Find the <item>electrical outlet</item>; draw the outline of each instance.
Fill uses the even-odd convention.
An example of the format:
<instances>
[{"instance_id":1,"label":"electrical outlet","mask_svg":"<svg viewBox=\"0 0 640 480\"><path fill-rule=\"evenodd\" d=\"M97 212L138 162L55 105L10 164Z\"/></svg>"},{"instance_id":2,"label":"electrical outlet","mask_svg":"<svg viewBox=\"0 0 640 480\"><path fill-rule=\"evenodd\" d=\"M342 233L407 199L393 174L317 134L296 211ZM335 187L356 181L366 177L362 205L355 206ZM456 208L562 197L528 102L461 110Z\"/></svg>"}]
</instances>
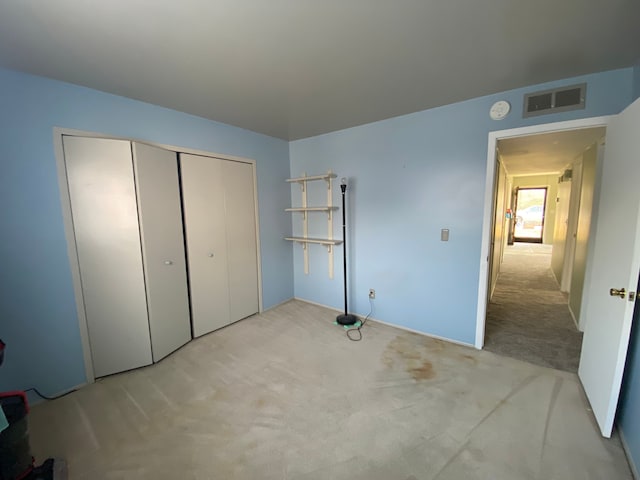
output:
<instances>
[{"instance_id":1,"label":"electrical outlet","mask_svg":"<svg viewBox=\"0 0 640 480\"><path fill-rule=\"evenodd\" d=\"M370 299L374 299L376 298L376 294L375 289L369 289L369 297Z\"/></svg>"}]
</instances>

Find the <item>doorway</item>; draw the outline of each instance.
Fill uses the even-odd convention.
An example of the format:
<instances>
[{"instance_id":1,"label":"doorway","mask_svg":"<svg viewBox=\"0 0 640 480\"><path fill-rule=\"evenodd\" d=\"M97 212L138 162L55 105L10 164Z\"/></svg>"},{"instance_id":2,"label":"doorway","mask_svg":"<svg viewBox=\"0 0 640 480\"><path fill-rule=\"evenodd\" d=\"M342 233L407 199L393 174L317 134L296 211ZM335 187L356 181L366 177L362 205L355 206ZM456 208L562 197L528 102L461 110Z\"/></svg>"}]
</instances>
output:
<instances>
[{"instance_id":1,"label":"doorway","mask_svg":"<svg viewBox=\"0 0 640 480\"><path fill-rule=\"evenodd\" d=\"M515 225L513 238L514 242L519 242L542 243L545 213L545 208L547 197L547 187L537 188L527 188L517 187L515 193Z\"/></svg>"},{"instance_id":2,"label":"doorway","mask_svg":"<svg viewBox=\"0 0 640 480\"><path fill-rule=\"evenodd\" d=\"M615 418L633 314L632 307L636 292L626 292L625 287L633 291L640 266L640 239L637 234L639 197L637 183L639 164L633 161L640 149L640 138L637 127L640 123L640 100L636 100L617 115L489 133L486 179L488 190L485 196L485 215L483 225L483 254L491 252L489 245L492 230L490 224L492 211L490 202L492 189L494 153L498 140L519 135L598 126L606 127L607 143L604 156L604 142L597 142L596 157L603 159L597 163L593 205L594 220L586 237L588 241L585 284L583 298L583 313L586 326L578 374L594 413L595 418L603 436L610 438ZM564 222L569 230L567 238L576 240L565 245L575 252L578 241L572 219L572 213ZM477 325L476 338L478 347L482 348L484 323L479 315ZM562 178L573 183L574 175L581 172L568 169L563 172ZM488 287L486 267L479 281ZM478 314L485 313L487 309L478 304ZM486 295L486 289L479 291L479 300ZM623 301L628 293L632 301ZM489 262L481 258L481 264Z\"/></svg>"},{"instance_id":3,"label":"doorway","mask_svg":"<svg viewBox=\"0 0 640 480\"><path fill-rule=\"evenodd\" d=\"M553 238L558 223L566 222L565 217L557 218L557 191L562 177L568 178L567 172L575 162L580 162L586 147L592 144L597 151L597 139L604 137L605 127L594 128L582 122L566 122L577 126L570 128L552 128L545 126L517 130L519 134L495 138L495 143L498 159L497 168L503 169L508 182L504 212L491 212L495 219L504 218L503 228L511 232L508 243L502 246L503 254L492 267L497 271L494 282L488 285L493 296L484 305L484 318L478 322L484 329L477 332L478 344L496 352L522 358L527 361L565 370L576 371L580 353L581 335L568 304L568 293L562 293L550 268L551 253L559 239ZM484 335L495 334L496 321L500 315L514 322L497 326L503 329L490 339ZM576 242L570 229L562 242ZM580 186L575 184L574 202L580 200ZM541 354L540 361L522 354L527 352ZM496 338L507 343L496 349L493 343ZM490 259L498 245L488 245ZM558 332L568 334L560 341ZM499 193L493 184L493 195ZM494 304L499 304L497 311Z\"/></svg>"}]
</instances>

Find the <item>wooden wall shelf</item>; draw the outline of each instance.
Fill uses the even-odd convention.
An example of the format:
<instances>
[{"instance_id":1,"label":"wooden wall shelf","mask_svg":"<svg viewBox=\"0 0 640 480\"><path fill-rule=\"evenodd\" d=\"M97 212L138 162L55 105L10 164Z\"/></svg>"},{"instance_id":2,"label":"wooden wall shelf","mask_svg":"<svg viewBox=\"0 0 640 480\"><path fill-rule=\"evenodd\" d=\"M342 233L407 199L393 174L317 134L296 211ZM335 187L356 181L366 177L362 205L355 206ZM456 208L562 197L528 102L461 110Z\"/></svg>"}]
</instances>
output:
<instances>
[{"instance_id":1,"label":"wooden wall shelf","mask_svg":"<svg viewBox=\"0 0 640 480\"><path fill-rule=\"evenodd\" d=\"M332 205L332 180L338 176L329 170L326 174L308 176L304 174L300 177L286 179L287 183L296 183L300 184L302 192L301 197L301 206L286 208L285 211L290 212L295 212L303 214L302 222L303 232L302 236L297 236L285 237L286 240L301 244L303 248L304 262L304 270L305 274L309 274L309 253L308 244L320 244L327 247L328 255L328 265L329 277L333 279L334 271L334 267L333 246L341 244L342 240L333 239L333 212L340 208ZM327 184L327 204L320 206L307 206L307 198L308 182L319 181L325 180ZM308 235L309 212L325 212L327 215L327 238L310 238Z\"/></svg>"}]
</instances>

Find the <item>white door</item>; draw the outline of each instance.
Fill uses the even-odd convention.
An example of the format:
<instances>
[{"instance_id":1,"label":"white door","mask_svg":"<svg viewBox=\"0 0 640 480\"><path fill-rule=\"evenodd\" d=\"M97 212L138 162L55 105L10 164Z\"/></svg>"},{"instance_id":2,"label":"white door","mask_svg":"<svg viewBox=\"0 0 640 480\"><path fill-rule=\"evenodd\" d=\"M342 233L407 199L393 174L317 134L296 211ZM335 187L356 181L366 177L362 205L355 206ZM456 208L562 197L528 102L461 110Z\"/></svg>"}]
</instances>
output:
<instances>
[{"instance_id":1,"label":"white door","mask_svg":"<svg viewBox=\"0 0 640 480\"><path fill-rule=\"evenodd\" d=\"M175 152L139 143L133 143L133 150L142 246L152 352L154 362L158 361L188 342L191 338L191 331L187 287L186 268L177 156Z\"/></svg>"},{"instance_id":2,"label":"white door","mask_svg":"<svg viewBox=\"0 0 640 480\"><path fill-rule=\"evenodd\" d=\"M64 136L63 141L65 161L85 312L95 377L99 377L151 364L152 360L144 281L131 145L129 141Z\"/></svg>"},{"instance_id":3,"label":"white door","mask_svg":"<svg viewBox=\"0 0 640 480\"><path fill-rule=\"evenodd\" d=\"M186 241L188 258L193 334L197 337L230 324L228 274L224 184L222 166L223 160L190 154L180 154L180 159Z\"/></svg>"},{"instance_id":4,"label":"white door","mask_svg":"<svg viewBox=\"0 0 640 480\"><path fill-rule=\"evenodd\" d=\"M579 370L579 375L599 426L605 438L611 435L623 374L635 302L629 296L629 290L634 291L637 285L640 268L640 190L637 185L640 174L640 100L636 100L633 104L612 120L606 132L606 146L597 219L590 287L585 292L588 298L585 307L586 324ZM627 291L623 298L610 295L610 288Z\"/></svg>"},{"instance_id":5,"label":"white door","mask_svg":"<svg viewBox=\"0 0 640 480\"><path fill-rule=\"evenodd\" d=\"M258 288L256 222L254 192L253 167L247 163L232 161L222 161L225 190L228 274L229 284L230 318L232 322L246 317L258 312Z\"/></svg>"}]
</instances>

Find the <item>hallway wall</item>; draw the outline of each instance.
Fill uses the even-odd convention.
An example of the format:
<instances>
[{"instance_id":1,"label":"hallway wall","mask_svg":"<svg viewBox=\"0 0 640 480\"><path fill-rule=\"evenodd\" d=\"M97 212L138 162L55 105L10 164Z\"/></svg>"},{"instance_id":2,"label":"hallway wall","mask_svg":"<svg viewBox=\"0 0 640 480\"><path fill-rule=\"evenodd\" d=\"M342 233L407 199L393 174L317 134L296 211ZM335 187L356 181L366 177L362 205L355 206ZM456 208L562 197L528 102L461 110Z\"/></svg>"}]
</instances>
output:
<instances>
[{"instance_id":1,"label":"hallway wall","mask_svg":"<svg viewBox=\"0 0 640 480\"><path fill-rule=\"evenodd\" d=\"M551 268L558 284L562 283L563 268L565 263L565 255L567 251L568 217L569 217L571 192L573 187L573 182L570 180L558 184L555 204L556 208L555 224L553 231L553 247L551 261Z\"/></svg>"},{"instance_id":2,"label":"hallway wall","mask_svg":"<svg viewBox=\"0 0 640 480\"><path fill-rule=\"evenodd\" d=\"M490 284L489 296L491 296L495 287L502 262L505 245L507 244L511 219L507 219L505 213L510 200L509 183L506 171L500 159L497 170L496 168L497 179L494 220L493 247L491 263Z\"/></svg>"},{"instance_id":3,"label":"hallway wall","mask_svg":"<svg viewBox=\"0 0 640 480\"><path fill-rule=\"evenodd\" d=\"M594 193L596 182L596 172L598 152L598 146L596 142L582 154L582 177L580 189L580 196L575 243L573 269L569 294L569 307L580 329L584 331L584 325L581 324L580 319L582 300L587 263L588 243L592 221Z\"/></svg>"}]
</instances>

